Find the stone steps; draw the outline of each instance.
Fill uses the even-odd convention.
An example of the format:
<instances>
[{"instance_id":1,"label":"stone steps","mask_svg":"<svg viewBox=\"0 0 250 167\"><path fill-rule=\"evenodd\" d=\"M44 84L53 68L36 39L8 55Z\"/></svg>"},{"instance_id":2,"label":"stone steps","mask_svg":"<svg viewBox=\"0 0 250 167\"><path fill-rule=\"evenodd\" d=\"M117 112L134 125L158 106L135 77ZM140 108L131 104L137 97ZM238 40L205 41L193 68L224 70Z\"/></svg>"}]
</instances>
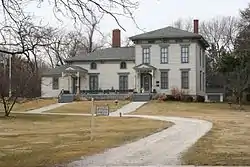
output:
<instances>
[{"instance_id":1,"label":"stone steps","mask_svg":"<svg viewBox=\"0 0 250 167\"><path fill-rule=\"evenodd\" d=\"M74 101L74 94L63 94L61 95L60 95L58 99L58 103L69 103Z\"/></svg>"},{"instance_id":2,"label":"stone steps","mask_svg":"<svg viewBox=\"0 0 250 167\"><path fill-rule=\"evenodd\" d=\"M133 97L132 100L136 102L136 101L140 102L138 101L150 101L151 99L151 94L147 93L135 93L134 95L133 93Z\"/></svg>"}]
</instances>

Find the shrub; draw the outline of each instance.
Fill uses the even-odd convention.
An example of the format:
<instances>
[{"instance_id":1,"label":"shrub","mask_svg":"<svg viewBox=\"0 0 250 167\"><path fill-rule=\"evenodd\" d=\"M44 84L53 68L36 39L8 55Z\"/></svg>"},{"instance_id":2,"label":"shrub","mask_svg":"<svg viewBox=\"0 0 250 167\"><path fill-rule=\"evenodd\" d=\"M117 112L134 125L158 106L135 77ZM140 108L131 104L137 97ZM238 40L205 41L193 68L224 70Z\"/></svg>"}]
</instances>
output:
<instances>
[{"instance_id":1,"label":"shrub","mask_svg":"<svg viewBox=\"0 0 250 167\"><path fill-rule=\"evenodd\" d=\"M166 101L167 97L165 94L161 94L160 96L159 94L158 100L161 101Z\"/></svg>"},{"instance_id":2,"label":"shrub","mask_svg":"<svg viewBox=\"0 0 250 167\"><path fill-rule=\"evenodd\" d=\"M185 94L186 93L182 90L177 89L179 88L172 88L171 91L172 96L174 97L175 101L181 101L183 98Z\"/></svg>"},{"instance_id":3,"label":"shrub","mask_svg":"<svg viewBox=\"0 0 250 167\"><path fill-rule=\"evenodd\" d=\"M176 101L175 97L172 95L167 95L166 98L167 101Z\"/></svg>"},{"instance_id":4,"label":"shrub","mask_svg":"<svg viewBox=\"0 0 250 167\"><path fill-rule=\"evenodd\" d=\"M191 96L184 96L182 100L184 102L193 102L194 100L195 99Z\"/></svg>"},{"instance_id":5,"label":"shrub","mask_svg":"<svg viewBox=\"0 0 250 167\"><path fill-rule=\"evenodd\" d=\"M158 94L154 94L152 98L152 100L158 100L161 94L157 93Z\"/></svg>"},{"instance_id":6,"label":"shrub","mask_svg":"<svg viewBox=\"0 0 250 167\"><path fill-rule=\"evenodd\" d=\"M196 101L199 102L205 102L205 97L203 96L198 95L196 98Z\"/></svg>"}]
</instances>

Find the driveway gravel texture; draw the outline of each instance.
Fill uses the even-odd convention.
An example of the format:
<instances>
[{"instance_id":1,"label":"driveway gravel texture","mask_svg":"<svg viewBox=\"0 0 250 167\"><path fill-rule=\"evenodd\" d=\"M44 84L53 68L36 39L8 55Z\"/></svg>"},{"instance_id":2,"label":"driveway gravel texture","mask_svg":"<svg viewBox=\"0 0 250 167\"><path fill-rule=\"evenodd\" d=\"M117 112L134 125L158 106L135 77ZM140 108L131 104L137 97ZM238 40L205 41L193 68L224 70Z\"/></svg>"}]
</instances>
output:
<instances>
[{"instance_id":1,"label":"driveway gravel texture","mask_svg":"<svg viewBox=\"0 0 250 167\"><path fill-rule=\"evenodd\" d=\"M167 129L144 138L132 143L126 144L122 146L110 149L102 153L91 156L86 157L82 157L78 160L66 165L68 167L103 166L103 167L112 166L151 166L174 165L181 165L181 162L180 158L182 153L186 151L190 147L200 138L208 132L212 127L212 123L207 121L195 119L188 118L172 117L158 116L140 115L125 115L134 111L138 108L147 103L145 102L131 102L117 111L112 113L110 116L117 117L121 112L123 117L134 117L150 119L168 121L175 123L173 126Z\"/></svg>"}]
</instances>

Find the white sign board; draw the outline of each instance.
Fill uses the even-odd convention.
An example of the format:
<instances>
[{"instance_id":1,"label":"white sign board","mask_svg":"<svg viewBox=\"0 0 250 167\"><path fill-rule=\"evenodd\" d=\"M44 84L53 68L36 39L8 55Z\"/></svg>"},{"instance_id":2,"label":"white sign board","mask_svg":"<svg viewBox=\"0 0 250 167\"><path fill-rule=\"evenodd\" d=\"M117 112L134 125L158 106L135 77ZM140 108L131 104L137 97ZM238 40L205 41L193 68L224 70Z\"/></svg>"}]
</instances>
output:
<instances>
[{"instance_id":1,"label":"white sign board","mask_svg":"<svg viewBox=\"0 0 250 167\"><path fill-rule=\"evenodd\" d=\"M109 116L109 106L108 105L104 105L102 106L98 105L97 107L96 105L96 116Z\"/></svg>"}]
</instances>

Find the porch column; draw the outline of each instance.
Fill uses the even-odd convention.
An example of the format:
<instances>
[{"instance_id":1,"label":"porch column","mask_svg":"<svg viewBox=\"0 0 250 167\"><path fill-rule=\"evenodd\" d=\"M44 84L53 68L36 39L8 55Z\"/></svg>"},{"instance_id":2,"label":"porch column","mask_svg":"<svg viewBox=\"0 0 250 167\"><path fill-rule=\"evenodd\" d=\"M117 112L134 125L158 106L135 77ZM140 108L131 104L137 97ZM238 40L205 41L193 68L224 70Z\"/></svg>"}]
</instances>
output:
<instances>
[{"instance_id":1,"label":"porch column","mask_svg":"<svg viewBox=\"0 0 250 167\"><path fill-rule=\"evenodd\" d=\"M136 89L139 94L140 92L140 72L138 71L136 72L137 76L137 82Z\"/></svg>"},{"instance_id":2,"label":"porch column","mask_svg":"<svg viewBox=\"0 0 250 167\"><path fill-rule=\"evenodd\" d=\"M77 84L77 89L76 93L79 94L80 94L80 87L79 83L80 79L79 80L80 76L80 74L81 73L77 72L77 82L76 86Z\"/></svg>"},{"instance_id":3,"label":"porch column","mask_svg":"<svg viewBox=\"0 0 250 167\"><path fill-rule=\"evenodd\" d=\"M68 75L68 89L70 93L72 93L71 84L71 77L72 76Z\"/></svg>"}]
</instances>

